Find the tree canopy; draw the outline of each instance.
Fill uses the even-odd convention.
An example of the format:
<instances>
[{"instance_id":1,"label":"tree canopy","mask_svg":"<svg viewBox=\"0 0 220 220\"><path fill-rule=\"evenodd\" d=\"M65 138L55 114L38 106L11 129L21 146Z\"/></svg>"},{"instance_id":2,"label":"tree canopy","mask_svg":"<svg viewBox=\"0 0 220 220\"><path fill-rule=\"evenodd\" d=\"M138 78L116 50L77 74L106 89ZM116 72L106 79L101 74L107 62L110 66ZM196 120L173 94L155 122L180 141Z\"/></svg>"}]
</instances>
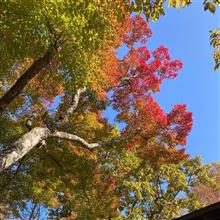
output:
<instances>
[{"instance_id":1,"label":"tree canopy","mask_svg":"<svg viewBox=\"0 0 220 220\"><path fill-rule=\"evenodd\" d=\"M147 46L148 39L152 36L152 31L143 17L139 15L131 15L130 7L156 19L162 13L163 0L150 12L146 11L148 1L136 1L136 5L130 4L126 1L91 0L73 1L63 0L25 1L7 0L0 4L0 27L2 39L1 49L0 90L0 212L3 218L42 219L42 209L48 209L51 219L169 219L178 216L183 209L193 210L201 206L192 188L199 182L208 187L216 187L215 177L208 175L213 166L203 165L199 158L190 158L185 149L187 139L192 127L192 115L185 104L175 104L169 112L165 112L156 101L153 94L160 92L160 86L167 80L176 78L183 65L181 61L172 59L168 49L163 44L151 52ZM102 115L108 106L116 112L116 121L124 125L121 130ZM170 1L170 6L187 5L191 1ZM127 52L121 59L118 55L118 49L122 46L126 47ZM215 48L218 43L213 39L212 43ZM217 39L213 32L212 38Z\"/></svg>"}]
</instances>

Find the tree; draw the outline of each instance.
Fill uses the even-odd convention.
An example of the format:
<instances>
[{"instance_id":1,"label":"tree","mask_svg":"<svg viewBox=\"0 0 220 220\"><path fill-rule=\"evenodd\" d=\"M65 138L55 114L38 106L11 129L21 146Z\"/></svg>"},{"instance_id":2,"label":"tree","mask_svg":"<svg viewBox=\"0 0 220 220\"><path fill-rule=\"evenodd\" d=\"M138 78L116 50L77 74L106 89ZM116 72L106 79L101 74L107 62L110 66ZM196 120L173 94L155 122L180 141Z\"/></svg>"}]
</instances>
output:
<instances>
[{"instance_id":1,"label":"tree","mask_svg":"<svg viewBox=\"0 0 220 220\"><path fill-rule=\"evenodd\" d=\"M214 179L217 184L217 186L215 185L206 185L202 183L197 183L194 187L193 191L194 193L198 198L199 202L205 206L207 206L217 202L220 200L220 188L219 190L220 182L220 167L219 163L213 163L209 172L208 171L208 176L209 176Z\"/></svg>"},{"instance_id":2,"label":"tree","mask_svg":"<svg viewBox=\"0 0 220 220\"><path fill-rule=\"evenodd\" d=\"M123 3L125 6L126 10L132 13L133 12L140 14L143 13L145 16L147 21L151 20L155 22L155 21L159 19L160 16L165 15L165 12L166 2L168 7L180 8L181 6L184 8L190 5L194 2L191 0L159 0L155 1L145 0L140 0L130 1L124 0ZM210 38L211 42L211 44L214 48L213 57L215 64L214 69L216 72L219 68L220 64L220 41L219 43L220 36L219 29L215 29L209 32L211 32ZM215 14L217 5L218 6L220 6L220 1L218 0L204 0L203 3L204 7L204 11L208 11L214 14ZM118 7L118 13L121 14L121 7Z\"/></svg>"},{"instance_id":3,"label":"tree","mask_svg":"<svg viewBox=\"0 0 220 220\"><path fill-rule=\"evenodd\" d=\"M0 76L2 84L0 104L1 116L0 150L1 192L0 203L5 215L34 219L38 217L42 206L50 209L50 215L59 217L84 219L113 218L122 214L121 206L125 208L132 198L127 198L133 189L131 185L135 169L140 178L137 182L143 183L144 174L148 176L148 182L155 181L150 187L156 189L159 172L154 178L153 173L159 170L165 174L160 178L170 181L167 169L176 170L187 157L184 146L192 126L192 113L188 111L185 104L175 105L169 113L164 112L154 99L152 93L159 92L160 86L165 80L176 78L183 64L178 60L172 60L165 46L161 46L151 53L146 46L137 46L146 42L152 33L145 20L140 16L132 16L122 7L123 20L118 19L117 4L107 1L84 1L48 0L43 2L35 1L4 1L1 5L3 13L1 27L4 38L1 48L4 52L0 59L4 60ZM109 123L102 113L110 105L117 113L117 120L126 126L121 130ZM128 53L122 58L118 58L116 50L122 45L127 47ZM139 202L135 207L136 216L141 215ZM154 204L153 212L158 212L158 205ZM55 98L59 99L57 106L53 104ZM141 214L147 217L146 209ZM189 175L180 172L177 177L184 175ZM124 201L123 193L128 193ZM133 166L140 166L139 171Z\"/></svg>"},{"instance_id":4,"label":"tree","mask_svg":"<svg viewBox=\"0 0 220 220\"><path fill-rule=\"evenodd\" d=\"M2 84L1 91L2 96L0 100L1 111L7 108L7 112L3 112L1 119L3 123L2 128L11 123L16 123L13 129L18 128L18 136L25 133L25 132L19 124L24 117L29 118L37 116L36 112L41 112L37 119L42 118L42 110L47 108L45 103L50 102L58 95L67 94L71 94L77 91L78 87L91 86L92 80L94 76L95 68L102 61L100 54L105 44L112 41L114 30L108 20L114 19L113 6L103 1L102 5L97 1L83 1L76 3L68 3L68 1L46 1L42 4L36 1L20 3L15 1L7 1L1 4L3 21L1 25L2 32L5 37L1 46L1 51L5 51L4 56L1 57L3 65L1 71L1 80ZM1 134L1 143L4 144L4 139L13 140L13 132L9 132L10 137L7 137L7 131ZM30 133L29 137L37 129L33 129ZM16 120L10 118L16 116ZM35 144L42 138L39 135L39 139ZM14 81L15 75L17 79ZM30 123L32 119L27 122ZM51 84L48 84L49 80Z\"/></svg>"},{"instance_id":5,"label":"tree","mask_svg":"<svg viewBox=\"0 0 220 220\"><path fill-rule=\"evenodd\" d=\"M192 124L191 113L186 113L186 106L176 106L171 114L167 116L163 112L150 94L151 90L158 91L161 83L168 78L175 78L182 65L180 61L171 61L170 57L166 48L162 46L152 53L154 60L148 63L150 56L150 52L144 47L134 48L134 44L139 41L143 43L151 35L151 31L140 16L131 19L130 26L130 30L124 37L124 42L130 49L128 53L123 60L117 62L118 68L111 77L112 83L109 88L104 85L99 85L98 89L107 92L113 87L113 106L119 113L118 118L125 121L128 125L125 130L123 136L130 136L132 135L134 139L138 136L139 142L150 136L159 135L163 138L170 139L176 144L185 144L185 139L189 133ZM65 110L59 109L56 115L49 117L46 111L39 121L47 126L37 126L32 128L33 120L36 114L29 118L26 122L30 131L24 134L16 141L12 145L10 149L2 152L0 162L1 171L7 168L27 154L30 150L36 146L42 145L49 137L54 137L60 139L64 139L77 142L89 149L115 144L115 140L108 142L94 143L90 144L80 137L66 132L58 131L58 129L68 123L70 115L74 113L79 103L80 97L86 90L86 86L81 89L77 89L75 94ZM139 118L144 117L149 118L150 126L150 130L143 130L146 125L144 122L141 129L141 122L136 129L132 121ZM27 72L27 71L15 82L20 84L20 80ZM14 90L13 86L3 97L10 93L10 90ZM25 96L26 99L31 99L32 97ZM72 82L69 78L66 83ZM107 79L103 76L103 81ZM135 111L130 111L132 107ZM151 110L154 114L152 118ZM95 85L96 80L92 81ZM87 93L87 99L90 99ZM67 87L66 93L69 92ZM77 81L73 83L81 83ZM160 128L164 128L162 132ZM13 121L18 121L17 118ZM157 109L155 112L153 108Z\"/></svg>"}]
</instances>

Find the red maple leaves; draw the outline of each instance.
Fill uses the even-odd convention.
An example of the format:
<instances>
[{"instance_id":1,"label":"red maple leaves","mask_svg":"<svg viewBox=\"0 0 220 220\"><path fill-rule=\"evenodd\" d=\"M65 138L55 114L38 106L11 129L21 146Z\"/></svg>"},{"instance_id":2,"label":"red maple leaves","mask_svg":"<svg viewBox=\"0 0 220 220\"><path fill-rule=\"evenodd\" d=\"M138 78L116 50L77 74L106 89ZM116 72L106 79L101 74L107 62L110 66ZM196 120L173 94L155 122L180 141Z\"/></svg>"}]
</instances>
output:
<instances>
[{"instance_id":1,"label":"red maple leaves","mask_svg":"<svg viewBox=\"0 0 220 220\"><path fill-rule=\"evenodd\" d=\"M126 126L123 132L124 136L132 132L138 134L129 144L129 148L133 146L140 146L142 142L150 137L154 137L154 139L161 143L166 143L165 147L172 148L178 145L184 146L192 127L192 113L187 111L186 105L178 105L174 106L170 113L166 114L152 96L152 92L158 92L160 89L160 85L167 79L173 79L177 77L179 71L183 65L179 60L171 60L167 47L161 46L151 53L145 46L139 47L135 47L134 44L138 42L145 43L152 33L147 24L140 16L132 17L130 31L126 36L124 41L130 48L128 52L119 63L119 67L120 77L118 81L119 86L114 89L113 94L113 108L119 112L117 119L126 123ZM185 150L175 151L175 155L182 159L186 157Z\"/></svg>"},{"instance_id":2,"label":"red maple leaves","mask_svg":"<svg viewBox=\"0 0 220 220\"><path fill-rule=\"evenodd\" d=\"M136 16L131 18L129 26L130 30L127 34L124 42L130 47L134 45L134 43L140 42L141 43L146 43L147 39L152 35L152 32L145 20L140 16Z\"/></svg>"},{"instance_id":3,"label":"red maple leaves","mask_svg":"<svg viewBox=\"0 0 220 220\"><path fill-rule=\"evenodd\" d=\"M186 139L190 132L192 127L192 114L191 112L187 112L187 109L185 104L181 104L183 105L175 105L171 112L167 115L167 120L169 128L169 135L180 145L185 145L186 143Z\"/></svg>"}]
</instances>

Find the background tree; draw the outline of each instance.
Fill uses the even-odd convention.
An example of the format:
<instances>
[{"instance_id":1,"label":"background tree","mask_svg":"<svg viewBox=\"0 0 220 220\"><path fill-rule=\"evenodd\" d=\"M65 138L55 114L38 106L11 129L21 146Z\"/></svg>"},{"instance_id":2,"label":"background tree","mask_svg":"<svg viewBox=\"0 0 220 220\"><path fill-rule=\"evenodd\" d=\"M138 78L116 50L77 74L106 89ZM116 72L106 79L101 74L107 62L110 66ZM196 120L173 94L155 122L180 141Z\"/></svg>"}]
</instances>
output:
<instances>
[{"instance_id":1,"label":"background tree","mask_svg":"<svg viewBox=\"0 0 220 220\"><path fill-rule=\"evenodd\" d=\"M217 183L217 187L210 187L209 185L205 185L202 183L197 183L194 188L193 190L195 194L198 198L199 202L205 206L207 206L220 201L220 188L219 190L220 182L220 167L219 163L214 163L211 168L208 174L211 178L215 179L216 183Z\"/></svg>"}]
</instances>

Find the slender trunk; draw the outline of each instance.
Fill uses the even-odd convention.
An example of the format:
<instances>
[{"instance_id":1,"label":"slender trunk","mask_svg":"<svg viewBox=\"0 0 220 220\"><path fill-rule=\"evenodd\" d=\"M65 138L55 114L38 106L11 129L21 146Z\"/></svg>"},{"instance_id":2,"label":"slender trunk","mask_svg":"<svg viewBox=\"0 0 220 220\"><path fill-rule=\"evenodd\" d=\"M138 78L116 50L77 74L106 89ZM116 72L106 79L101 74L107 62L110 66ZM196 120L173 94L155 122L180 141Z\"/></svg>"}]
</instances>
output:
<instances>
[{"instance_id":1,"label":"slender trunk","mask_svg":"<svg viewBox=\"0 0 220 220\"><path fill-rule=\"evenodd\" d=\"M0 112L4 111L7 107L23 89L39 72L42 69L49 64L51 60L53 57L53 53L49 51L45 53L45 55L34 62L21 76L11 88L6 93L3 97L0 98Z\"/></svg>"},{"instance_id":2,"label":"slender trunk","mask_svg":"<svg viewBox=\"0 0 220 220\"><path fill-rule=\"evenodd\" d=\"M44 128L36 127L32 129L32 130L25 134L16 141L14 143L11 148L6 151L1 153L0 156L0 172L1 172L6 169L10 166L16 162L24 156L31 150L36 146L42 142L42 141L47 139L50 135L50 132L48 128Z\"/></svg>"}]
</instances>

